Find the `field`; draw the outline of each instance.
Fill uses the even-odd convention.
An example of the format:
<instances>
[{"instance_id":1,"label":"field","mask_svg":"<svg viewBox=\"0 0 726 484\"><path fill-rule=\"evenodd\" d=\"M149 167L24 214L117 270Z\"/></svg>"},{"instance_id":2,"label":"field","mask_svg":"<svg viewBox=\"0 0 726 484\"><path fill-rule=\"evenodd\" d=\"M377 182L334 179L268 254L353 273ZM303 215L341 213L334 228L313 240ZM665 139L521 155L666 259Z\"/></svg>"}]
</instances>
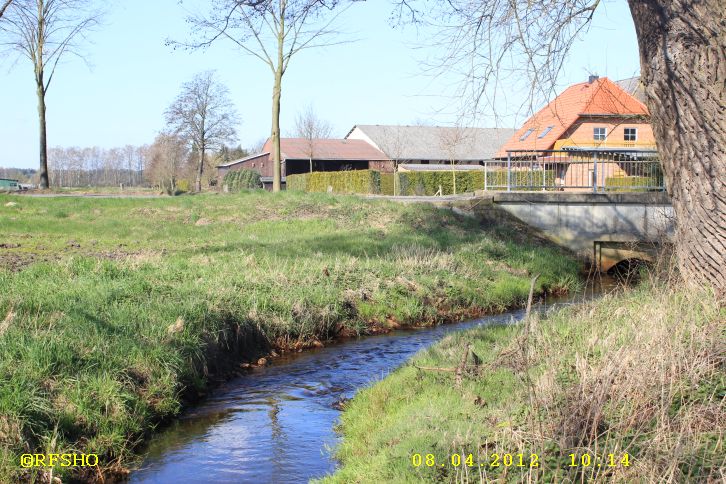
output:
<instances>
[{"instance_id":1,"label":"field","mask_svg":"<svg viewBox=\"0 0 726 484\"><path fill-rule=\"evenodd\" d=\"M710 294L652 282L640 287L514 326L483 327L450 336L380 382L359 393L345 408L340 429L345 439L337 452L343 466L324 483L387 482L692 482L722 482L724 474L724 431L726 424L724 353L724 311ZM452 373L421 368L456 368L460 363L467 342L482 361L476 368L469 359L469 372L458 389Z\"/></svg>"},{"instance_id":2,"label":"field","mask_svg":"<svg viewBox=\"0 0 726 484\"><path fill-rule=\"evenodd\" d=\"M0 195L0 482L37 478L18 468L18 455L30 451L52 453L83 451L97 453L105 470L122 472L136 447L159 423L176 416L186 403L203 395L214 381L276 352L297 351L332 339L381 331L400 326L439 324L522 305L527 295L531 273L541 274L537 291L562 292L577 286L579 265L569 255L531 236L525 229L504 219L493 226L440 209L326 195L247 193L236 195L209 195L144 199L42 198ZM68 476L68 469L57 468L54 475Z\"/></svg>"}]
</instances>

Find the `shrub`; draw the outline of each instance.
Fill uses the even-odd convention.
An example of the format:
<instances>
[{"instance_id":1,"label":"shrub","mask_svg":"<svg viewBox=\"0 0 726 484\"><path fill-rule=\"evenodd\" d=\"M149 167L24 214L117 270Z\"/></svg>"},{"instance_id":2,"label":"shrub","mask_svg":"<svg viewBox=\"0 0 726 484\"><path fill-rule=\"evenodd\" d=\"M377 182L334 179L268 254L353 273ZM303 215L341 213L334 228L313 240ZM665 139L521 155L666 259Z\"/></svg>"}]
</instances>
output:
<instances>
[{"instance_id":1,"label":"shrub","mask_svg":"<svg viewBox=\"0 0 726 484\"><path fill-rule=\"evenodd\" d=\"M379 193L382 195L395 195L394 188L394 173L380 173L380 189Z\"/></svg>"},{"instance_id":2,"label":"shrub","mask_svg":"<svg viewBox=\"0 0 726 484\"><path fill-rule=\"evenodd\" d=\"M615 177L607 178L605 183L606 189L614 191L648 191L652 189L647 187L656 187L660 185L655 177L629 176L627 177Z\"/></svg>"},{"instance_id":3,"label":"shrub","mask_svg":"<svg viewBox=\"0 0 726 484\"><path fill-rule=\"evenodd\" d=\"M443 195L449 195L454 193L454 174L450 171L427 171L423 172L399 172L400 195L422 195L431 196L436 194L441 186ZM484 177L484 171L459 171L455 173L456 193L464 193L485 188ZM526 190L539 190L542 182L542 172L512 172L512 186L517 187L531 186L533 188L516 188ZM507 183L507 173L503 171L487 172L487 187L490 189L506 187ZM545 173L545 186L554 187L555 173L548 169Z\"/></svg>"},{"instance_id":4,"label":"shrub","mask_svg":"<svg viewBox=\"0 0 726 484\"><path fill-rule=\"evenodd\" d=\"M257 189L262 188L261 178L259 173L255 171L247 169L240 169L242 170L228 172L224 177L222 184L227 186L230 192L237 192L242 190Z\"/></svg>"},{"instance_id":5,"label":"shrub","mask_svg":"<svg viewBox=\"0 0 726 484\"><path fill-rule=\"evenodd\" d=\"M286 178L286 186L287 190L303 191L307 191L308 182L309 174L297 174L295 175L288 175Z\"/></svg>"},{"instance_id":6,"label":"shrub","mask_svg":"<svg viewBox=\"0 0 726 484\"><path fill-rule=\"evenodd\" d=\"M380 193L380 188L381 180L379 172L371 170L354 170L350 171L326 172L316 172L304 175L292 175L287 178L288 182L288 188L297 190L302 189L309 192L328 192L328 187L332 187L333 193L348 193L371 194Z\"/></svg>"}]
</instances>

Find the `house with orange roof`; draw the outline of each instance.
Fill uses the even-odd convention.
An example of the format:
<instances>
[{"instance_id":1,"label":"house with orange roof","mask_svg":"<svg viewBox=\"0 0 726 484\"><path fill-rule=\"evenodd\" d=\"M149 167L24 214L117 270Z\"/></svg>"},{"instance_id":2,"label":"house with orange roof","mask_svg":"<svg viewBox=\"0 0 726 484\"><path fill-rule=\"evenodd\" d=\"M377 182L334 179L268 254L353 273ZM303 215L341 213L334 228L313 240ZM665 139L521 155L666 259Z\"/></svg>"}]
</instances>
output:
<instances>
[{"instance_id":1,"label":"house with orange roof","mask_svg":"<svg viewBox=\"0 0 726 484\"><path fill-rule=\"evenodd\" d=\"M604 185L607 178L631 176L624 164L615 162L601 163L599 172L585 163L575 163L584 156L583 152L594 152L629 153L628 158L637 157L637 152L653 152L656 147L647 107L618 84L605 77L590 76L588 81L570 86L555 99L526 121L498 151L496 158L514 160L536 159L546 162L557 163L557 179L562 186L584 188L593 184Z\"/></svg>"}]
</instances>

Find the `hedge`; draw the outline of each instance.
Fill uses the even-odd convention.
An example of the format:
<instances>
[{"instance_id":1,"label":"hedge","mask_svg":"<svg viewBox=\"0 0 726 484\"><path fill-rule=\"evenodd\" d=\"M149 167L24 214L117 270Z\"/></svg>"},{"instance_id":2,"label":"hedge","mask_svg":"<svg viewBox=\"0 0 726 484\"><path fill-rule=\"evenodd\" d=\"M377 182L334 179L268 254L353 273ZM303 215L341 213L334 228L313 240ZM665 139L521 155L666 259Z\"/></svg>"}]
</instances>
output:
<instances>
[{"instance_id":1,"label":"hedge","mask_svg":"<svg viewBox=\"0 0 726 484\"><path fill-rule=\"evenodd\" d=\"M401 195L422 195L431 196L436 194L441 186L443 196L453 194L454 174L449 171L427 171L425 172L399 172L399 190ZM485 188L484 177L484 171L471 171L463 172L459 171L455 173L456 187L456 193L471 192L475 190L481 190ZM540 190L542 185L542 171L537 172L512 172L512 188L519 190ZM503 171L486 172L487 180L486 187L491 190L505 190L507 183L507 172ZM555 172L548 169L545 173L545 186L552 188L555 184ZM520 187L532 187L530 188L518 188Z\"/></svg>"},{"instance_id":2,"label":"hedge","mask_svg":"<svg viewBox=\"0 0 726 484\"><path fill-rule=\"evenodd\" d=\"M330 186L334 193L343 193L376 194L380 193L381 181L381 175L378 171L370 170L351 170L349 171L325 172L317 172L295 175L290 175L286 178L287 189L292 190L298 190L310 192L327 192Z\"/></svg>"},{"instance_id":3,"label":"hedge","mask_svg":"<svg viewBox=\"0 0 726 484\"><path fill-rule=\"evenodd\" d=\"M286 189L289 190L301 191L306 192L308 184L309 174L299 174L295 175L286 175Z\"/></svg>"},{"instance_id":4,"label":"hedge","mask_svg":"<svg viewBox=\"0 0 726 484\"><path fill-rule=\"evenodd\" d=\"M605 183L605 188L614 191L647 191L652 190L661 185L656 178L652 177L632 176L627 177L616 177L606 178ZM652 187L650 188L644 188L646 187Z\"/></svg>"},{"instance_id":5,"label":"hedge","mask_svg":"<svg viewBox=\"0 0 726 484\"><path fill-rule=\"evenodd\" d=\"M348 193L394 195L394 173L382 173L372 170L352 170L354 171L318 172L287 176L287 189L310 192L326 192L330 186L334 193ZM444 195L454 194L453 185L454 178L451 171L422 171L420 172L398 172L397 195L407 196L422 195L431 196L436 195L440 186ZM485 189L484 171L457 171L455 176L456 180L456 194ZM540 190L542 182L542 172L512 172L512 187L519 190ZM507 183L507 173L503 171L487 172L487 187L491 190L505 190ZM555 171L548 170L544 173L546 186L552 188L555 184ZM517 188L530 186L533 188Z\"/></svg>"},{"instance_id":6,"label":"hedge","mask_svg":"<svg viewBox=\"0 0 726 484\"><path fill-rule=\"evenodd\" d=\"M391 196L395 194L394 191L395 186L394 175L393 173L380 173L380 195L387 195Z\"/></svg>"},{"instance_id":7,"label":"hedge","mask_svg":"<svg viewBox=\"0 0 726 484\"><path fill-rule=\"evenodd\" d=\"M223 179L222 185L227 187L230 192L234 192L247 189L255 189L262 188L262 185L259 172L247 169L240 169L242 170L228 172Z\"/></svg>"}]
</instances>

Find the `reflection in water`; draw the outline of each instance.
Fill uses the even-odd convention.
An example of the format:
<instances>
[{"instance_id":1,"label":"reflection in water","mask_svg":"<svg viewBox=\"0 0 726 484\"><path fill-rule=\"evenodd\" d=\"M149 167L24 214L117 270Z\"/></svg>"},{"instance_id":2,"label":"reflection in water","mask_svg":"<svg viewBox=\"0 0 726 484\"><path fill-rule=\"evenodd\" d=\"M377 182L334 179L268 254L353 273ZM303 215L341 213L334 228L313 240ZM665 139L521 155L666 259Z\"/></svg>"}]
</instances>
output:
<instances>
[{"instance_id":1,"label":"reflection in water","mask_svg":"<svg viewBox=\"0 0 726 484\"><path fill-rule=\"evenodd\" d=\"M131 475L131 483L281 483L306 482L311 478L324 476L334 470L335 463L327 449L334 448L338 438L333 429L340 412L334 408L337 402L352 397L357 390L383 377L417 352L440 339L447 333L482 324L505 323L522 316L519 311L470 322L432 328L393 332L386 335L367 337L276 360L273 365L255 370L248 375L232 380L217 390L207 401L185 413L179 421L152 440L142 467ZM589 289L586 299L600 292ZM584 300L581 294L571 300L578 302Z\"/></svg>"}]
</instances>

